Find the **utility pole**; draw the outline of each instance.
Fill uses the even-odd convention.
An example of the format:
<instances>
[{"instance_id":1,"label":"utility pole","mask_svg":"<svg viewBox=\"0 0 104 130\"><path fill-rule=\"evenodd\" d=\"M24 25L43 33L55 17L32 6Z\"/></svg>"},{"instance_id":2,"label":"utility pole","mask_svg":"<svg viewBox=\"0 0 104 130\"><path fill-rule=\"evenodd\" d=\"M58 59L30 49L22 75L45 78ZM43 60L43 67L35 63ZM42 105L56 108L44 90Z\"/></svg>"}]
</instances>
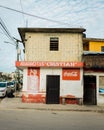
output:
<instances>
[{"instance_id":1,"label":"utility pole","mask_svg":"<svg viewBox=\"0 0 104 130\"><path fill-rule=\"evenodd\" d=\"M17 61L19 61L20 50L19 47L19 42L23 42L13 37L15 39L16 43L17 56Z\"/></svg>"},{"instance_id":2,"label":"utility pole","mask_svg":"<svg viewBox=\"0 0 104 130\"><path fill-rule=\"evenodd\" d=\"M15 38L14 37L15 41L16 39L15 44L5 41L3 42L8 43L12 45L16 46L17 54L17 59L15 60L19 61L20 50L19 47L19 42L21 42L21 41Z\"/></svg>"},{"instance_id":3,"label":"utility pole","mask_svg":"<svg viewBox=\"0 0 104 130\"><path fill-rule=\"evenodd\" d=\"M21 52L20 51L19 46L19 42L21 42L21 41L15 38L14 38L16 42L16 46L17 54L17 61L19 61L19 56ZM20 84L20 72L18 68L17 67L16 75L18 84L17 82L17 89L19 92Z\"/></svg>"},{"instance_id":4,"label":"utility pole","mask_svg":"<svg viewBox=\"0 0 104 130\"><path fill-rule=\"evenodd\" d=\"M20 53L19 44L21 42L23 42L13 37L14 41L15 39L14 43L11 43L6 41L3 42L11 44L15 46L16 46L17 53L17 57L16 60L19 61L19 57L21 52ZM14 85L18 86L16 88L18 89L14 91L16 92L18 90L19 92L19 88L20 84L19 86L20 80L20 72L18 68L17 68L15 72L16 73L16 77L17 83Z\"/></svg>"}]
</instances>

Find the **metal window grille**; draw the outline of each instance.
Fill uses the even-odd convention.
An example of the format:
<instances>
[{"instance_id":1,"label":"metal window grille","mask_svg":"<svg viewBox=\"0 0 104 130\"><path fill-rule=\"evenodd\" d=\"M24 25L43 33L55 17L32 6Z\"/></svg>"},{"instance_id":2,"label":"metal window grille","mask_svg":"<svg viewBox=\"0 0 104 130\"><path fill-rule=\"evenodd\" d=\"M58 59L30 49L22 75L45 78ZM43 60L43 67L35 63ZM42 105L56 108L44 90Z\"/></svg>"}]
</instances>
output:
<instances>
[{"instance_id":1,"label":"metal window grille","mask_svg":"<svg viewBox=\"0 0 104 130\"><path fill-rule=\"evenodd\" d=\"M59 47L59 38L55 37L51 37L50 40L50 51L58 51Z\"/></svg>"}]
</instances>

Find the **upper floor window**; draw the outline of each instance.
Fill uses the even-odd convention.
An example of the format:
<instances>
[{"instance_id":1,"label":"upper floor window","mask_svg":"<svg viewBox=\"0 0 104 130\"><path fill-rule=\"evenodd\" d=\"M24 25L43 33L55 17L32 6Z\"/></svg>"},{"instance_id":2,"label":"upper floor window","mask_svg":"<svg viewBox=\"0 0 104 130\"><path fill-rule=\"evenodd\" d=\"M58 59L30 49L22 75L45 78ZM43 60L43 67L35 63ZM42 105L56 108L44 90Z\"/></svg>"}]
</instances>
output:
<instances>
[{"instance_id":1,"label":"upper floor window","mask_svg":"<svg viewBox=\"0 0 104 130\"><path fill-rule=\"evenodd\" d=\"M101 46L101 52L104 52L104 46Z\"/></svg>"},{"instance_id":2,"label":"upper floor window","mask_svg":"<svg viewBox=\"0 0 104 130\"><path fill-rule=\"evenodd\" d=\"M59 38L57 37L51 37L50 40L50 51L58 51L59 49Z\"/></svg>"}]
</instances>

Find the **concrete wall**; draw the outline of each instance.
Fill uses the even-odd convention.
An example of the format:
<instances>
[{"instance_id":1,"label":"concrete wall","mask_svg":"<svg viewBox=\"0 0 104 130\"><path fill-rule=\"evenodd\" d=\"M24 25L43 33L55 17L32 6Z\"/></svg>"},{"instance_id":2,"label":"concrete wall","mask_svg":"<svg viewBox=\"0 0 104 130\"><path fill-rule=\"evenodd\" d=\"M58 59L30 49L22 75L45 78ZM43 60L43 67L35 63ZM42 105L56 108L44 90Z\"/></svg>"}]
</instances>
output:
<instances>
[{"instance_id":1,"label":"concrete wall","mask_svg":"<svg viewBox=\"0 0 104 130\"><path fill-rule=\"evenodd\" d=\"M102 41L97 42L99 41L91 42L93 41L89 42L89 51L100 52L101 52L101 46L104 46L104 42Z\"/></svg>"},{"instance_id":2,"label":"concrete wall","mask_svg":"<svg viewBox=\"0 0 104 130\"><path fill-rule=\"evenodd\" d=\"M25 92L23 91L27 91L27 69L26 67L23 71L23 87L22 91Z\"/></svg>"},{"instance_id":3,"label":"concrete wall","mask_svg":"<svg viewBox=\"0 0 104 130\"><path fill-rule=\"evenodd\" d=\"M25 56L25 60L28 61L81 61L82 47L82 34L72 33L62 33L64 34L60 33L35 33L37 34L33 33L26 33L26 37L27 41L25 43L25 52L26 50ZM50 51L50 37L58 37L59 39L59 51Z\"/></svg>"},{"instance_id":4,"label":"concrete wall","mask_svg":"<svg viewBox=\"0 0 104 130\"><path fill-rule=\"evenodd\" d=\"M46 75L59 75L60 77L60 96L71 95L72 95L78 98L83 98L83 71L84 70L80 69L80 80L76 81L78 80L62 80L62 69L60 68L52 69L54 68L41 68L40 71L40 81L39 92L42 93L46 94ZM23 92L27 92L28 94L27 86L28 88L27 83L27 69L24 69L24 73L23 86ZM33 91L32 93L34 93Z\"/></svg>"},{"instance_id":5,"label":"concrete wall","mask_svg":"<svg viewBox=\"0 0 104 130\"><path fill-rule=\"evenodd\" d=\"M26 33L25 36L26 41L25 42L25 61L53 61L74 62L78 62L82 61L82 55L83 51L82 44L82 34L80 33ZM71 95L76 98L83 98L83 69L80 69L80 79L78 80L63 80L62 77L62 68L40 68L40 81L39 90L38 94L40 93L40 95L33 94L34 92L31 91L30 93L28 90L28 81L27 72L28 68L24 69L23 90L23 98L22 98L24 102L29 102L30 99L28 98L31 98L31 102L45 102L45 99L43 99L43 95L41 94L46 94L46 75L60 75L60 96ZM58 37L59 39L59 50L57 51L50 51L50 37ZM40 100L38 96L41 96L41 100ZM37 98L35 97L33 96L37 96Z\"/></svg>"}]
</instances>

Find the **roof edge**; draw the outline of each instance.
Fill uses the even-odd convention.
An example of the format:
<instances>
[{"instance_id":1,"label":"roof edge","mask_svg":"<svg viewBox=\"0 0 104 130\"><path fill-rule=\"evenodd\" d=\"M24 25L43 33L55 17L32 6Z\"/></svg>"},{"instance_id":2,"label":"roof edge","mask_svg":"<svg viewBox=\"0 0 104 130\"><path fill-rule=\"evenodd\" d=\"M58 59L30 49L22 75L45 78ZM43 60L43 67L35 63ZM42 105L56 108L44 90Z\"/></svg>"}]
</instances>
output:
<instances>
[{"instance_id":1,"label":"roof edge","mask_svg":"<svg viewBox=\"0 0 104 130\"><path fill-rule=\"evenodd\" d=\"M104 41L104 39L102 38L83 38L83 41L89 42L90 41Z\"/></svg>"},{"instance_id":2,"label":"roof edge","mask_svg":"<svg viewBox=\"0 0 104 130\"><path fill-rule=\"evenodd\" d=\"M21 37L22 41L24 41L25 33L29 32L32 33L82 33L86 31L86 29L82 28L18 28L19 33Z\"/></svg>"}]
</instances>

